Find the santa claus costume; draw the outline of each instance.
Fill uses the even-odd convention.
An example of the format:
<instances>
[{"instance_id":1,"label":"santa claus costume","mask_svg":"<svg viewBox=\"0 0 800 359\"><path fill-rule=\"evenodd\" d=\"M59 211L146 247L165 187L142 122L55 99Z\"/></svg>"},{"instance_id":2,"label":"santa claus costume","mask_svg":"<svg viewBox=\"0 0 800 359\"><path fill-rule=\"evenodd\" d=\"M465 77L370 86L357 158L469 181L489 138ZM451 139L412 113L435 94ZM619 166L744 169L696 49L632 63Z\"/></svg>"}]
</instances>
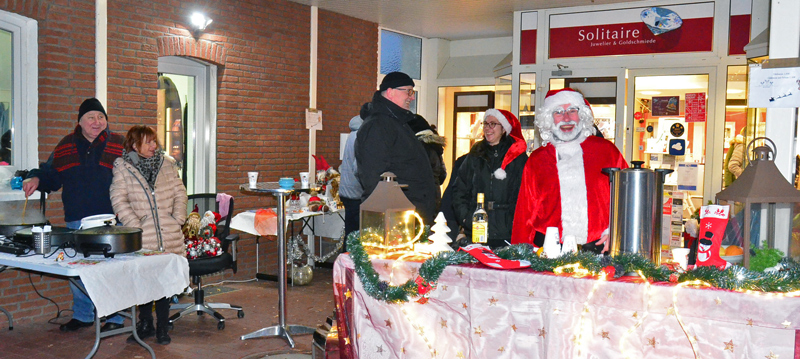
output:
<instances>
[{"instance_id":1,"label":"santa claus costume","mask_svg":"<svg viewBox=\"0 0 800 359\"><path fill-rule=\"evenodd\" d=\"M511 243L530 243L539 247L543 245L544 235L548 227L557 227L561 237L574 236L578 245L596 241L604 234L608 234L610 188L608 176L601 171L607 167L628 168L622 155L613 143L594 135L593 116L590 106L580 93L567 89L548 91L543 106L537 110L536 124L544 145L535 150L529 157L524 169L515 213ZM567 135L554 123L553 112L557 110L567 111L577 109L579 120Z\"/></svg>"}]
</instances>

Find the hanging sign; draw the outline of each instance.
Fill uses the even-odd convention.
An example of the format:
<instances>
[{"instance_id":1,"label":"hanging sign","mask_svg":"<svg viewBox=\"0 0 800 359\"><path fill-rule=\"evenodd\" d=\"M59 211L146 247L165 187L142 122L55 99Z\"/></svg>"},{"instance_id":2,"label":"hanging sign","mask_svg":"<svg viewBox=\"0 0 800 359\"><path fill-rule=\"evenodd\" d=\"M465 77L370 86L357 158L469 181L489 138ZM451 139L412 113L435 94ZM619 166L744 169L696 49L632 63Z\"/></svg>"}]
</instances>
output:
<instances>
[{"instance_id":1,"label":"hanging sign","mask_svg":"<svg viewBox=\"0 0 800 359\"><path fill-rule=\"evenodd\" d=\"M530 11L521 13L520 52L520 65L531 64L535 64L536 62L538 16L538 12L534 11Z\"/></svg>"},{"instance_id":2,"label":"hanging sign","mask_svg":"<svg viewBox=\"0 0 800 359\"><path fill-rule=\"evenodd\" d=\"M731 0L730 8L729 27L729 32L728 55L745 55L744 46L748 44L750 40L750 36L752 5L752 0Z\"/></svg>"},{"instance_id":3,"label":"hanging sign","mask_svg":"<svg viewBox=\"0 0 800 359\"><path fill-rule=\"evenodd\" d=\"M706 98L705 93L685 93L685 107L684 111L685 115L685 122L705 122L706 118Z\"/></svg>"},{"instance_id":4,"label":"hanging sign","mask_svg":"<svg viewBox=\"0 0 800 359\"><path fill-rule=\"evenodd\" d=\"M714 10L714 1L697 3L651 7L642 7L614 10L560 14L551 15L549 23L549 58L563 58L620 55L696 52L709 52L713 50Z\"/></svg>"},{"instance_id":5,"label":"hanging sign","mask_svg":"<svg viewBox=\"0 0 800 359\"><path fill-rule=\"evenodd\" d=\"M800 68L796 67L778 68L763 68L758 65L751 65L750 70L748 102L748 107L753 108L793 108L800 107Z\"/></svg>"}]
</instances>

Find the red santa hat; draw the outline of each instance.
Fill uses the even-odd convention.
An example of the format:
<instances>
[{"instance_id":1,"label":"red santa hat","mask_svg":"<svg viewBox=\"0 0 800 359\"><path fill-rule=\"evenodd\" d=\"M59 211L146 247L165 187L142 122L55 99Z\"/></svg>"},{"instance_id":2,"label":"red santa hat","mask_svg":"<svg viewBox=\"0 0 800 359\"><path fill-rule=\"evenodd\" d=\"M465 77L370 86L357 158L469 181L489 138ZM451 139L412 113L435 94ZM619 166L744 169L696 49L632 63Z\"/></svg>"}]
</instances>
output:
<instances>
[{"instance_id":1,"label":"red santa hat","mask_svg":"<svg viewBox=\"0 0 800 359\"><path fill-rule=\"evenodd\" d=\"M514 141L514 142L508 150L505 155L502 162L501 167L494 171L494 177L501 180L506 178L505 167L520 155L526 152L527 146L521 131L521 124L515 115L509 111L498 109L488 109L484 115L484 122L488 116L494 117L498 120L505 131Z\"/></svg>"},{"instance_id":2,"label":"red santa hat","mask_svg":"<svg viewBox=\"0 0 800 359\"><path fill-rule=\"evenodd\" d=\"M544 100L543 106L538 109L535 121L535 124L540 131L541 138L545 144L552 141L552 131L554 127L554 123L552 115L553 111L565 105L570 105L578 108L580 119L579 127L585 137L587 137L594 134L594 117L589 103L582 94L575 90L570 88L548 91Z\"/></svg>"},{"instance_id":3,"label":"red santa hat","mask_svg":"<svg viewBox=\"0 0 800 359\"><path fill-rule=\"evenodd\" d=\"M330 167L330 166L321 154L318 158L315 154L311 156L314 157L316 162L316 166L315 166L317 171L327 171Z\"/></svg>"}]
</instances>

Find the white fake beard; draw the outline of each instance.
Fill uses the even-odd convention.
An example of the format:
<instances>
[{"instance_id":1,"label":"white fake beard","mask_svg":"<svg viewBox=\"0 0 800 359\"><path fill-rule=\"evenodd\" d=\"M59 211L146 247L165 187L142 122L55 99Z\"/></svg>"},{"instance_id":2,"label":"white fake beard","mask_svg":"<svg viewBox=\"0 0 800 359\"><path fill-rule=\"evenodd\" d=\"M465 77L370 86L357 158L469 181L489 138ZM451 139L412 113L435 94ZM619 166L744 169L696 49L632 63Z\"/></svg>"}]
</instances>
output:
<instances>
[{"instance_id":1,"label":"white fake beard","mask_svg":"<svg viewBox=\"0 0 800 359\"><path fill-rule=\"evenodd\" d=\"M567 122L563 122L557 126L554 126L552 131L553 137L559 141L564 142L569 142L577 138L581 134L581 130L578 122L574 121ZM573 130L569 132L565 132L561 130L561 125L574 125Z\"/></svg>"}]
</instances>

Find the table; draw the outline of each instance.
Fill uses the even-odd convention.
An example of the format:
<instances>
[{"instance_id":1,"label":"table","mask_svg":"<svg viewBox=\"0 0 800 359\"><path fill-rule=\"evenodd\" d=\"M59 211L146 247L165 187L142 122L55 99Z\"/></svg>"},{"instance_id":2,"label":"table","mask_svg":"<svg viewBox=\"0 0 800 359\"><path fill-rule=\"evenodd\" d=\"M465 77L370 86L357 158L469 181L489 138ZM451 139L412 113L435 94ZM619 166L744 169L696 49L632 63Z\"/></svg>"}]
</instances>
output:
<instances>
[{"instance_id":1,"label":"table","mask_svg":"<svg viewBox=\"0 0 800 359\"><path fill-rule=\"evenodd\" d=\"M286 217L285 208L286 197L294 191L293 189L284 189L279 186L277 182L262 182L257 184L257 189L250 188L249 185L241 185L240 190L245 193L250 192L258 194L271 194L277 197L278 206L277 217L279 224L277 227L278 259L278 268L279 308L279 324L261 329L241 336L240 340L262 337L280 337L286 340L292 349L295 345L292 335L310 334L314 332L314 328L298 325L286 325L286 318L287 309L286 302L286 254L285 241Z\"/></svg>"},{"instance_id":2,"label":"table","mask_svg":"<svg viewBox=\"0 0 800 359\"><path fill-rule=\"evenodd\" d=\"M334 288L342 358L375 357L404 352L406 358L430 358L435 351L435 358L645 358L652 359L695 358L690 337L702 358L800 358L800 297L749 294L715 289L684 288L667 283L649 285L630 281L604 281L523 270L506 271L491 269L480 264L446 267L427 303L388 304L366 295L349 255L340 255L334 266ZM393 271L395 285L417 276L420 263L373 260L373 267L385 281Z\"/></svg>"},{"instance_id":3,"label":"table","mask_svg":"<svg viewBox=\"0 0 800 359\"><path fill-rule=\"evenodd\" d=\"M39 255L20 257L5 253L0 253L0 269L14 268L65 277L88 295L95 305L95 338L94 345L86 358L90 358L98 351L100 339L110 336L131 332L138 343L142 346L155 358L153 350L139 338L136 332L136 306L180 292L189 285L189 270L186 258L169 253L154 252L145 250L127 254L118 254L113 258L105 258L101 256L92 256L85 258L71 249L58 251L48 258ZM113 314L130 307L132 326L100 333L100 318ZM58 263L55 259L60 253L65 253L66 259ZM83 286L77 284L77 278L81 279ZM176 273L168 277L163 273Z\"/></svg>"}]
</instances>

